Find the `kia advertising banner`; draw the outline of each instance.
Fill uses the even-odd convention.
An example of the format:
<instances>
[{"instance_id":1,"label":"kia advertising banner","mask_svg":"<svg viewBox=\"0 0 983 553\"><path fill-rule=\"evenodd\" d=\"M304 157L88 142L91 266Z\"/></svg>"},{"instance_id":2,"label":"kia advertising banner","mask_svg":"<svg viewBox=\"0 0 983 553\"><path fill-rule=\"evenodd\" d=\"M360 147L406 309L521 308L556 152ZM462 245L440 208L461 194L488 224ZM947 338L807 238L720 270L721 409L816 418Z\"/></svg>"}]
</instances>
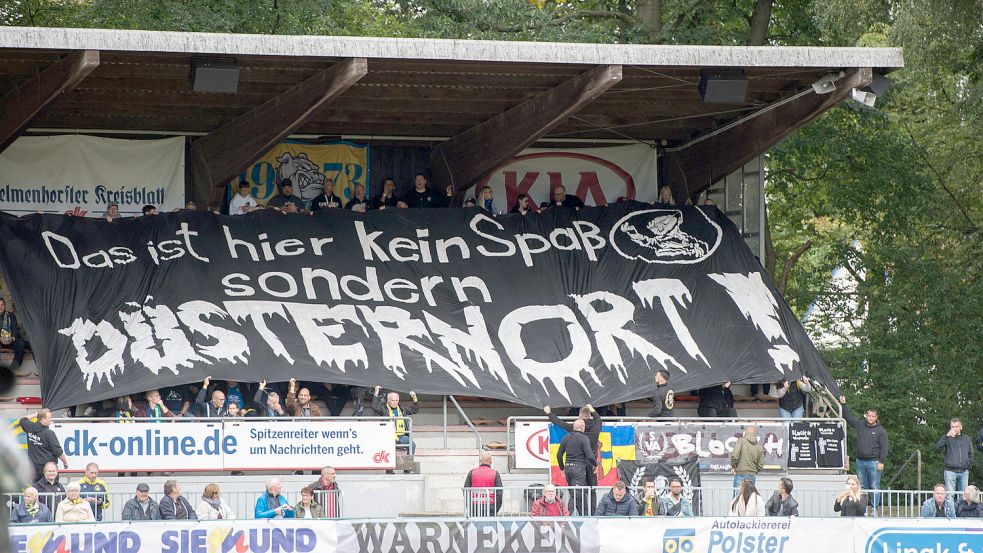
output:
<instances>
[{"instance_id":1,"label":"kia advertising banner","mask_svg":"<svg viewBox=\"0 0 983 553\"><path fill-rule=\"evenodd\" d=\"M43 212L65 214L82 217L104 217L109 203L117 202L122 216L141 214L143 205L152 204L163 212L185 207L185 138L179 137L156 140L126 140L77 135L19 137L0 154L0 211L18 214Z\"/></svg>"},{"instance_id":2,"label":"kia advertising banner","mask_svg":"<svg viewBox=\"0 0 983 553\"><path fill-rule=\"evenodd\" d=\"M568 193L579 197L589 206L603 206L624 199L652 203L658 198L657 164L656 149L643 144L634 145L575 149L527 149L492 172L476 186L475 191L486 185L491 187L497 200L510 207L515 205L518 194L530 195L530 204L536 206L550 201L552 189L558 185L563 185Z\"/></svg>"},{"instance_id":3,"label":"kia advertising banner","mask_svg":"<svg viewBox=\"0 0 983 553\"><path fill-rule=\"evenodd\" d=\"M314 470L330 465L340 469L393 469L396 463L394 418L363 421L340 419L253 420L242 419L208 422L198 422L182 419L164 419L163 422L129 422L125 424L96 422L56 421L50 426L59 439L71 466L80 468L97 458L101 470L110 472L161 471L299 470Z\"/></svg>"},{"instance_id":4,"label":"kia advertising banner","mask_svg":"<svg viewBox=\"0 0 983 553\"><path fill-rule=\"evenodd\" d=\"M478 209L399 209L362 213L331 209L313 216L265 210L237 217L187 211L111 222L53 215L0 216L0 265L35 349L45 406L57 408L213 378L246 381L291 378L440 394L480 395L536 406L607 404L652 396L656 370L668 370L674 390L692 390L724 382L772 382L809 375L837 390L819 354L729 219L714 207L653 208L640 203L621 203L599 208L555 208L537 214L493 216Z\"/></svg>"},{"instance_id":5,"label":"kia advertising banner","mask_svg":"<svg viewBox=\"0 0 983 553\"><path fill-rule=\"evenodd\" d=\"M516 421L515 426L515 450L515 468L522 469L550 469L550 446L549 423L547 419L542 421Z\"/></svg>"}]
</instances>

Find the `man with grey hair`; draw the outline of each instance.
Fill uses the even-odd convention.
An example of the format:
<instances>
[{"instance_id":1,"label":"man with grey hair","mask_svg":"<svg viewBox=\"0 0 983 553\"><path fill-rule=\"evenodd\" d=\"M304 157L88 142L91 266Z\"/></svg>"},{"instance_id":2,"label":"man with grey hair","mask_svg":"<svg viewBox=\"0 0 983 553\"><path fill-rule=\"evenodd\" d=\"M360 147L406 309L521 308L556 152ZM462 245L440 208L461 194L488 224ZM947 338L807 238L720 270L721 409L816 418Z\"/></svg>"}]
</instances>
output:
<instances>
[{"instance_id":1,"label":"man with grey hair","mask_svg":"<svg viewBox=\"0 0 983 553\"><path fill-rule=\"evenodd\" d=\"M735 495L740 486L741 481L747 479L755 483L757 474L764 468L764 451L758 440L757 433L757 427L749 424L745 429L744 435L736 441L734 448L731 454L731 471L734 476L733 487Z\"/></svg>"},{"instance_id":2,"label":"man with grey hair","mask_svg":"<svg viewBox=\"0 0 983 553\"><path fill-rule=\"evenodd\" d=\"M552 517L569 516L570 514L566 504L558 499L556 486L550 483L543 487L543 494L533 502L530 514L533 517Z\"/></svg>"},{"instance_id":3,"label":"man with grey hair","mask_svg":"<svg viewBox=\"0 0 983 553\"><path fill-rule=\"evenodd\" d=\"M254 510L254 518L259 519L273 519L294 518L295 516L293 507L289 503L281 494L282 485L279 479L275 478L271 478L266 483L266 493L258 498Z\"/></svg>"},{"instance_id":4,"label":"man with grey hair","mask_svg":"<svg viewBox=\"0 0 983 553\"><path fill-rule=\"evenodd\" d=\"M471 470L466 477L464 486L467 490L466 495L468 506L467 511L471 517L486 517L495 516L502 506L502 482L500 474L491 467L492 461L492 454L488 451L482 451L479 457L479 466ZM490 490L478 490L478 488L493 488L494 492Z\"/></svg>"},{"instance_id":5,"label":"man with grey hair","mask_svg":"<svg viewBox=\"0 0 983 553\"><path fill-rule=\"evenodd\" d=\"M376 386L373 395L373 409L378 416L387 416L395 419L396 425L395 439L397 445L408 445L411 457L415 452L415 444L411 440L409 435L410 423L408 417L419 412L419 406L417 396L414 391L410 391L411 405L407 407L400 405L400 398L397 392L389 392L385 395L381 394L381 386Z\"/></svg>"},{"instance_id":6,"label":"man with grey hair","mask_svg":"<svg viewBox=\"0 0 983 553\"><path fill-rule=\"evenodd\" d=\"M53 521L53 514L44 503L38 500L38 490L33 487L27 487L23 492L23 501L13 506L10 512L10 522L15 524L36 523L49 523Z\"/></svg>"},{"instance_id":7,"label":"man with grey hair","mask_svg":"<svg viewBox=\"0 0 983 553\"><path fill-rule=\"evenodd\" d=\"M266 390L267 383L265 379L260 382L254 397L254 403L256 404L258 416L271 418L287 416L285 409L280 402L279 392Z\"/></svg>"},{"instance_id":8,"label":"man with grey hair","mask_svg":"<svg viewBox=\"0 0 983 553\"><path fill-rule=\"evenodd\" d=\"M180 494L180 487L177 480L166 480L163 487L164 491L164 496L160 501L159 506L160 516L162 520L198 520L195 510L187 499Z\"/></svg>"},{"instance_id":9,"label":"man with grey hair","mask_svg":"<svg viewBox=\"0 0 983 553\"><path fill-rule=\"evenodd\" d=\"M125 521L161 520L161 515L158 504L154 499L150 497L150 487L145 483L137 484L135 497L127 501L122 510L121 519Z\"/></svg>"}]
</instances>

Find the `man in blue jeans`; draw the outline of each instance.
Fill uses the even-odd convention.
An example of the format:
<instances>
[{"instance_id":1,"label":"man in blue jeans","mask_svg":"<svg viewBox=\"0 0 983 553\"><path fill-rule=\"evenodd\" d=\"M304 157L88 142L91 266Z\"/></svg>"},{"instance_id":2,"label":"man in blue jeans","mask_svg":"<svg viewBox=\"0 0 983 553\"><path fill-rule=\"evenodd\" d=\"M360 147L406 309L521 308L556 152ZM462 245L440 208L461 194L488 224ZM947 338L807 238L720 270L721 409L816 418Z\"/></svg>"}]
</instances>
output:
<instances>
[{"instance_id":1,"label":"man in blue jeans","mask_svg":"<svg viewBox=\"0 0 983 553\"><path fill-rule=\"evenodd\" d=\"M950 420L950 431L936 443L935 449L943 452L944 470L944 480L946 489L950 492L962 492L968 484L969 470L973 462L973 453L971 440L968 435L962 434L962 423L957 417Z\"/></svg>"},{"instance_id":2,"label":"man in blue jeans","mask_svg":"<svg viewBox=\"0 0 983 553\"><path fill-rule=\"evenodd\" d=\"M856 430L857 438L855 468L861 484L862 489L871 491L870 495L871 511L870 516L876 516L880 501L879 491L880 479L888 453L889 444L886 430L879 424L877 410L869 408L865 411L864 420L857 419L846 405L845 396L840 396L839 400L843 406L843 418Z\"/></svg>"}]
</instances>

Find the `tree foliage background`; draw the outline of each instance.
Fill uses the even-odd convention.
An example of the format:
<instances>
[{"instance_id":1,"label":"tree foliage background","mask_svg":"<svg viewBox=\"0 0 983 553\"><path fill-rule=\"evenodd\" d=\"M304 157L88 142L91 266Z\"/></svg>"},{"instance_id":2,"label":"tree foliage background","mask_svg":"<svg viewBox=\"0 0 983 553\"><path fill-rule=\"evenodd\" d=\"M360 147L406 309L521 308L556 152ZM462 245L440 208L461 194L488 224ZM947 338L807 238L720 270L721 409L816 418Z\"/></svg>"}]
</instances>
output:
<instances>
[{"instance_id":1,"label":"tree foliage background","mask_svg":"<svg viewBox=\"0 0 983 553\"><path fill-rule=\"evenodd\" d=\"M770 236L774 254L767 266L788 269L787 300L816 336L824 336L825 355L854 408L877 407L893 441L888 476L917 448L927 453L926 485L941 475L940 455L929 453L953 416L961 416L974 436L982 423L983 355L983 137L983 0L181 0L5 0L0 3L0 24L12 25L87 27L241 33L355 35L575 42L751 45L903 46L907 68L891 75L894 85L872 110L843 104L773 149L767 160L767 190ZM914 472L906 472L895 486L914 486ZM830 274L837 268L849 278L832 280ZM971 480L979 484L980 472L974 468Z\"/></svg>"}]
</instances>

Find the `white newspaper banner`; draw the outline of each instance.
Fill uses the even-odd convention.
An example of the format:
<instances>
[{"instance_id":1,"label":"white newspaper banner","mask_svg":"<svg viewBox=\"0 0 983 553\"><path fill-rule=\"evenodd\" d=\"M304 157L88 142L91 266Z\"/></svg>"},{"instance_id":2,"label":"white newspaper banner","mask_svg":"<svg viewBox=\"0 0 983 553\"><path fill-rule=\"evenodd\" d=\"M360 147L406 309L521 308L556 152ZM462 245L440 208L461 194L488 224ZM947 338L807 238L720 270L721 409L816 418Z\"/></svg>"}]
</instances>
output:
<instances>
[{"instance_id":1,"label":"white newspaper banner","mask_svg":"<svg viewBox=\"0 0 983 553\"><path fill-rule=\"evenodd\" d=\"M53 422L51 427L59 438L72 469L79 470L94 459L98 459L101 471L109 472L148 471L288 470L316 469L328 465L341 469L390 469L395 467L395 422L391 419L365 420L325 419L251 420L246 419L206 422L195 422L176 419L163 422L102 423L98 422Z\"/></svg>"},{"instance_id":2,"label":"white newspaper banner","mask_svg":"<svg viewBox=\"0 0 983 553\"><path fill-rule=\"evenodd\" d=\"M550 466L549 435L549 421L515 421L515 465L516 469L538 469L549 470Z\"/></svg>"},{"instance_id":3,"label":"white newspaper banner","mask_svg":"<svg viewBox=\"0 0 983 553\"><path fill-rule=\"evenodd\" d=\"M0 211L15 213L34 213L38 211L93 217L104 217L108 202L117 202L122 215L140 214L144 205L153 204L162 212L184 207L185 157L185 138L179 137L156 140L128 140L76 135L21 137L0 154Z\"/></svg>"},{"instance_id":4,"label":"white newspaper banner","mask_svg":"<svg viewBox=\"0 0 983 553\"><path fill-rule=\"evenodd\" d=\"M395 445L395 423L393 419L385 419L362 421L351 421L324 419L305 419L286 424L280 421L259 421L244 419L240 421L230 421L225 424L226 439L231 438L237 443L243 445L235 455L225 455L225 470L251 470L289 468L296 469L318 469L327 465L347 469L395 469L396 458Z\"/></svg>"},{"instance_id":5,"label":"white newspaper banner","mask_svg":"<svg viewBox=\"0 0 983 553\"><path fill-rule=\"evenodd\" d=\"M655 149L643 144L634 145L575 149L527 149L496 169L476 186L475 191L488 184L493 190L496 210L508 211L515 203L517 195L524 193L530 196L530 203L536 206L550 201L553 187L563 184L567 193L579 196L588 205L605 205L624 198L653 203L658 198L657 154Z\"/></svg>"},{"instance_id":6,"label":"white newspaper banner","mask_svg":"<svg viewBox=\"0 0 983 553\"><path fill-rule=\"evenodd\" d=\"M337 551L337 526L330 521L281 520L248 520L218 521L205 523L189 522L146 522L124 523L13 526L9 530L12 553L75 552L135 553L307 553Z\"/></svg>"}]
</instances>

